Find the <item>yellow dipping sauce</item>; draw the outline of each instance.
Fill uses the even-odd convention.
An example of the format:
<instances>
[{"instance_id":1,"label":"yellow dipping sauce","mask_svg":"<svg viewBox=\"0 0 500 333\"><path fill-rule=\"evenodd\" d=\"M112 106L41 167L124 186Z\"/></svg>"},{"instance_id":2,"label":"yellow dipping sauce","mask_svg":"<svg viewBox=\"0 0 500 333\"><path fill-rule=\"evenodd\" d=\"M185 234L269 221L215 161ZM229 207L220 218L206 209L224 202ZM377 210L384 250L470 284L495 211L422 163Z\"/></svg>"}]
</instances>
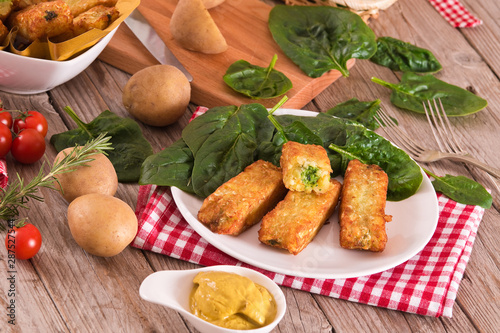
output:
<instances>
[{"instance_id":1,"label":"yellow dipping sauce","mask_svg":"<svg viewBox=\"0 0 500 333\"><path fill-rule=\"evenodd\" d=\"M193 280L194 284L190 299L190 306L191 312L200 318L213 324L226 328L244 330L262 327L272 322L276 315L277 310L274 298L266 288L255 283L248 278L232 273L213 271L199 272Z\"/></svg>"}]
</instances>

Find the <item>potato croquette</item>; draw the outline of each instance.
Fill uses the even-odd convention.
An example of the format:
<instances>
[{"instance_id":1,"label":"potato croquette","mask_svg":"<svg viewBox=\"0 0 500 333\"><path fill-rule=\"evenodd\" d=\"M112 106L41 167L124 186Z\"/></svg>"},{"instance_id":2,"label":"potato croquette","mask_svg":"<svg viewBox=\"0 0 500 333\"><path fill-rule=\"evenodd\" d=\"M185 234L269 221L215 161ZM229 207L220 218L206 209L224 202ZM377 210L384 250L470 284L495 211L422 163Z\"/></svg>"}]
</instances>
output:
<instances>
[{"instance_id":1,"label":"potato croquette","mask_svg":"<svg viewBox=\"0 0 500 333\"><path fill-rule=\"evenodd\" d=\"M281 169L268 162L259 160L245 168L245 170L222 185L215 191L205 199L198 213L198 220L209 227L214 232L220 234L238 235L261 220L263 216L277 204L286 195L286 189L283 184Z\"/></svg>"},{"instance_id":2,"label":"potato croquette","mask_svg":"<svg viewBox=\"0 0 500 333\"><path fill-rule=\"evenodd\" d=\"M392 216L385 214L385 209L387 192L388 180L387 174L377 165L367 165L362 163L358 160L353 160L349 162L344 178L344 183L342 188L341 201L339 208L340 238L340 244L343 248L367 250L375 252L380 252L384 250L387 242L386 223L392 220Z\"/></svg>"},{"instance_id":3,"label":"potato croquette","mask_svg":"<svg viewBox=\"0 0 500 333\"><path fill-rule=\"evenodd\" d=\"M322 227L325 222L333 213L338 202L341 190L341 184L334 179L331 179L331 185L328 190L321 194L313 192L309 193L296 191L289 191L284 199L270 212L264 216L259 233L259 240L263 243L271 246L288 250L292 254L296 255L304 249L313 239Z\"/></svg>"},{"instance_id":4,"label":"potato croquette","mask_svg":"<svg viewBox=\"0 0 500 333\"><path fill-rule=\"evenodd\" d=\"M308 145L290 141L283 145L282 150L282 154L280 160L280 165L283 171L283 180L286 187L290 190L298 191L322 193L328 190L330 186L330 175L332 172L331 164L326 151L323 146L315 145Z\"/></svg>"}]
</instances>

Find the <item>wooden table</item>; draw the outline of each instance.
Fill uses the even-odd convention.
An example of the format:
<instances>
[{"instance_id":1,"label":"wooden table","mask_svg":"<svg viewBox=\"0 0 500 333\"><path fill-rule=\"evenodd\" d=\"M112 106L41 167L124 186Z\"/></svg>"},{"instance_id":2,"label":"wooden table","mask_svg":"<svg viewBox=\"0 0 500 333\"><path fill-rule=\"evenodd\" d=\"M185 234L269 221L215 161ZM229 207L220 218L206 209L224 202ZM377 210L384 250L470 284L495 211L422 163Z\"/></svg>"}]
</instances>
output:
<instances>
[{"instance_id":1,"label":"wooden table","mask_svg":"<svg viewBox=\"0 0 500 333\"><path fill-rule=\"evenodd\" d=\"M15 298L8 295L6 250L0 251L0 301L1 307L0 332L194 332L193 327L174 311L143 301L138 294L139 285L146 276L157 270L194 268L193 264L129 247L119 255L105 259L86 254L73 240L66 222L67 203L54 191L43 189L44 203L33 202L21 213L38 226L43 236L43 247L32 260L16 261ZM446 173L471 177L493 190L494 206L485 212L465 275L461 283L452 318L434 318L387 310L285 288L288 310L275 332L365 332L369 331L410 332L498 332L500 325L500 253L497 240L500 235L499 192L493 179L480 170L447 161L426 166L442 176ZM471 29L453 29L426 0L400 0L369 24L378 36L392 36L432 50L445 68L437 76L443 80L468 89L488 100L490 106L479 113L452 121L468 151L489 164L500 168L498 149L500 121L500 8L496 0L462 0L463 4L484 21L484 25ZM130 75L97 60L86 71L69 82L46 93L24 96L0 92L0 97L8 109L35 109L44 113L50 124L48 137L76 126L61 110L68 104L87 122L107 108L122 116L128 116L121 102L121 92ZM366 61L357 61L349 77L338 80L306 106L306 110L324 110L353 97L363 100L381 99L383 108L397 115L401 125L426 145L434 145L431 133L423 116L395 109L390 103L388 90L369 81L373 75L390 82L397 82L397 75L389 70ZM191 104L188 111L178 123L164 128L155 128L141 125L145 135L157 151L177 139L196 106ZM11 179L18 172L27 179L33 177L42 163L24 166L15 163L9 156L8 165ZM117 196L135 208L138 184L120 184ZM6 308L11 299L15 300L16 325L8 325ZM57 153L49 144L46 154L52 160Z\"/></svg>"}]
</instances>

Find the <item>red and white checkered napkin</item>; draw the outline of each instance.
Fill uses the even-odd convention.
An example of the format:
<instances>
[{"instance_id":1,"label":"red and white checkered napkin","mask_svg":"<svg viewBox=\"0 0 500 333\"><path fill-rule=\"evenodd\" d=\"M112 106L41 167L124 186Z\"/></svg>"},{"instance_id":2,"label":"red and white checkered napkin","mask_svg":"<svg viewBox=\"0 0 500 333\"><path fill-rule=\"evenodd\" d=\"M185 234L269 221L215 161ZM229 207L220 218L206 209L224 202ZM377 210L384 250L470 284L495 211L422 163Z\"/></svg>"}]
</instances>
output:
<instances>
[{"instance_id":1,"label":"red and white checkered napkin","mask_svg":"<svg viewBox=\"0 0 500 333\"><path fill-rule=\"evenodd\" d=\"M478 25L482 24L482 20L478 19L473 15L457 0L428 0L436 9L453 27L458 28L474 27Z\"/></svg>"},{"instance_id":2,"label":"red and white checkered napkin","mask_svg":"<svg viewBox=\"0 0 500 333\"><path fill-rule=\"evenodd\" d=\"M268 271L245 264L215 248L195 232L182 216L173 199L169 187L146 186L140 186L136 210L139 222L139 231L131 246L206 266L219 265L239 265L252 268L263 273L280 285L309 292L361 303L424 315L451 317L456 294L470 256L476 233L484 212L482 207L459 204L438 193L438 200L440 213L437 228L431 240L421 252L406 262L384 272L358 278L338 279L317 279L289 276ZM201 108L198 112L206 110Z\"/></svg>"}]
</instances>

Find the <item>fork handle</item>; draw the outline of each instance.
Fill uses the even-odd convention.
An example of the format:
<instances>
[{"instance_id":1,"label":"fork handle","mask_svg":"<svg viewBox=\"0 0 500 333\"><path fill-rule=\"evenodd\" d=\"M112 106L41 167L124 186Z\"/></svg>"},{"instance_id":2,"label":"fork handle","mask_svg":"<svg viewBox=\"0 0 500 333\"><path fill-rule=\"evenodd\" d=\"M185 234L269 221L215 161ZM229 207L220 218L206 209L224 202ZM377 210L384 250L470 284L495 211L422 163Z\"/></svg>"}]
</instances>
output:
<instances>
[{"instance_id":1,"label":"fork handle","mask_svg":"<svg viewBox=\"0 0 500 333\"><path fill-rule=\"evenodd\" d=\"M446 154L448 159L457 161L464 162L471 164L487 172L497 178L500 179L500 169L497 169L490 166L484 163L479 161L473 157L469 155Z\"/></svg>"}]
</instances>

